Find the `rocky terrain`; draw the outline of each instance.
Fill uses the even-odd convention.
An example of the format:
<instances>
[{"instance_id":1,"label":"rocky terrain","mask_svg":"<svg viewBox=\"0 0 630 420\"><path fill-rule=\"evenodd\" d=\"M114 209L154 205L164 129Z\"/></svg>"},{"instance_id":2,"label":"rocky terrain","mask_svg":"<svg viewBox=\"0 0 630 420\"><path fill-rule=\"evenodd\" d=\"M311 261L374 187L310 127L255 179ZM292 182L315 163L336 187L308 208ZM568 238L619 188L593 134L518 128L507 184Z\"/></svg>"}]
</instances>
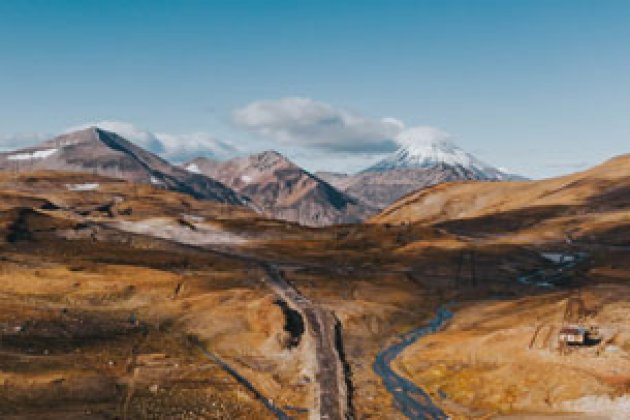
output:
<instances>
[{"instance_id":1,"label":"rocky terrain","mask_svg":"<svg viewBox=\"0 0 630 420\"><path fill-rule=\"evenodd\" d=\"M339 191L323 180L311 174L293 163L277 152L268 151L262 153L221 162L204 158L198 158L184 165L186 169L194 173L201 173L222 182L239 193L247 197L267 216L300 223L309 226L320 226L343 223L355 223L374 213L374 209L359 200Z\"/></svg>"}]
</instances>

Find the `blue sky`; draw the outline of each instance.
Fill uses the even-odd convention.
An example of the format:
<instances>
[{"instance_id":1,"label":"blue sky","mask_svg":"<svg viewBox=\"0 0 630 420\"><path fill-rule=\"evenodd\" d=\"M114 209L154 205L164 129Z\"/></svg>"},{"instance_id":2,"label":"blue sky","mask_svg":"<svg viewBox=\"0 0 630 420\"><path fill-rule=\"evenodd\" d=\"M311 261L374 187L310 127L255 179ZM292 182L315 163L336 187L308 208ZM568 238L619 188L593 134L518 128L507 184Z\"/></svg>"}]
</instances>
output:
<instances>
[{"instance_id":1,"label":"blue sky","mask_svg":"<svg viewBox=\"0 0 630 420\"><path fill-rule=\"evenodd\" d=\"M11 147L82 124L106 120L129 122L139 129L170 135L170 143L195 144L202 153L203 135L220 145L227 142L243 152L276 148L310 169L354 170L382 156L375 139L389 131L381 123L385 116L402 122L407 128L418 125L436 127L451 134L456 143L488 162L536 178L571 172L620 153L630 152L630 2L609 0L415 1L176 1L5 0L0 3L0 140ZM269 122L235 119L235 113L263 100L266 113L283 111ZM333 131L294 120L314 115L325 115L309 124L334 121L342 125ZM284 99L302 97L302 113L288 117L286 106L296 103ZM357 143L359 134L367 136L365 150ZM332 147L333 141L352 146Z\"/></svg>"}]
</instances>

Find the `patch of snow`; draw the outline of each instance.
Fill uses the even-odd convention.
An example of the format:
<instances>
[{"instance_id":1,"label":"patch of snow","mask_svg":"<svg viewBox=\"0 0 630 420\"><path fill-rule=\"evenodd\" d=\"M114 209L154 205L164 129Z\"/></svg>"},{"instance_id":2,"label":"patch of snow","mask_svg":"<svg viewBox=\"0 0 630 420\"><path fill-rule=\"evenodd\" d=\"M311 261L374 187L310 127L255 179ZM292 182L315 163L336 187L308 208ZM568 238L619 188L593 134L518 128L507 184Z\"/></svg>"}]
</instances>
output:
<instances>
[{"instance_id":1,"label":"patch of snow","mask_svg":"<svg viewBox=\"0 0 630 420\"><path fill-rule=\"evenodd\" d=\"M202 173L200 169L197 164L193 163L190 163L184 168L188 171L193 173L200 174Z\"/></svg>"},{"instance_id":2,"label":"patch of snow","mask_svg":"<svg viewBox=\"0 0 630 420\"><path fill-rule=\"evenodd\" d=\"M85 183L81 184L66 184L66 188L71 191L90 191L98 189L100 185L99 183Z\"/></svg>"},{"instance_id":3,"label":"patch of snow","mask_svg":"<svg viewBox=\"0 0 630 420\"><path fill-rule=\"evenodd\" d=\"M55 148L51 149L38 150L29 152L14 154L7 157L8 160L25 160L44 159L50 156L59 150Z\"/></svg>"},{"instance_id":4,"label":"patch of snow","mask_svg":"<svg viewBox=\"0 0 630 420\"><path fill-rule=\"evenodd\" d=\"M251 176L246 175L242 175L241 178L242 181L246 183L251 183L253 179Z\"/></svg>"},{"instance_id":5,"label":"patch of snow","mask_svg":"<svg viewBox=\"0 0 630 420\"><path fill-rule=\"evenodd\" d=\"M628 419L630 412L630 396L626 395L614 398L602 395L588 395L575 400L565 401L562 405L563 409L573 412L577 412L585 414L603 415L607 416L612 420L623 420Z\"/></svg>"},{"instance_id":6,"label":"patch of snow","mask_svg":"<svg viewBox=\"0 0 630 420\"><path fill-rule=\"evenodd\" d=\"M164 185L164 182L156 177L152 176L150 178L150 183L154 185Z\"/></svg>"},{"instance_id":7,"label":"patch of snow","mask_svg":"<svg viewBox=\"0 0 630 420\"><path fill-rule=\"evenodd\" d=\"M196 223L201 223L205 221L205 218L202 216L193 215L187 214L181 214L181 217L186 220Z\"/></svg>"}]
</instances>

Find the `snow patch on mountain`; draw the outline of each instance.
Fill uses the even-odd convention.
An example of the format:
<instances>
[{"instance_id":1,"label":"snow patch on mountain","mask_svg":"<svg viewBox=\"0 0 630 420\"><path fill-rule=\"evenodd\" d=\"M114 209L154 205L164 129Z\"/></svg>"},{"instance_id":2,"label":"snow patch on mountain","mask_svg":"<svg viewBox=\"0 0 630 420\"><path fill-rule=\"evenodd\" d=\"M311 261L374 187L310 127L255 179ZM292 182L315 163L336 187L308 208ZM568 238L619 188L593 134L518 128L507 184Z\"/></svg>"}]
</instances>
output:
<instances>
[{"instance_id":1,"label":"snow patch on mountain","mask_svg":"<svg viewBox=\"0 0 630 420\"><path fill-rule=\"evenodd\" d=\"M196 163L191 163L187 165L186 164L185 168L187 171L198 174L202 174L201 170L200 169Z\"/></svg>"},{"instance_id":2,"label":"snow patch on mountain","mask_svg":"<svg viewBox=\"0 0 630 420\"><path fill-rule=\"evenodd\" d=\"M84 191L90 191L97 190L101 184L97 183L83 183L81 184L66 184L66 188L71 191L75 191L79 192Z\"/></svg>"},{"instance_id":3,"label":"snow patch on mountain","mask_svg":"<svg viewBox=\"0 0 630 420\"><path fill-rule=\"evenodd\" d=\"M21 153L11 155L7 156L7 160L25 160L44 159L48 157L57 152L58 149L54 148L56 149L51 149L39 150Z\"/></svg>"}]
</instances>

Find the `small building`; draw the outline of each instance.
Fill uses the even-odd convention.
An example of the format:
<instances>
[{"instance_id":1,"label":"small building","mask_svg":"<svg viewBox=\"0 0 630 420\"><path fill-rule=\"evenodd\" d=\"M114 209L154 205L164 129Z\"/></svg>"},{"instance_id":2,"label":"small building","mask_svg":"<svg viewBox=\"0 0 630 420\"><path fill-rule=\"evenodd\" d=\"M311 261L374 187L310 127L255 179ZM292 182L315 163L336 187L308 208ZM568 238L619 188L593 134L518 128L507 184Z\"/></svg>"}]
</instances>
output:
<instances>
[{"instance_id":1,"label":"small building","mask_svg":"<svg viewBox=\"0 0 630 420\"><path fill-rule=\"evenodd\" d=\"M573 345L591 345L599 343L601 341L601 337L599 334L598 328L594 326L587 328L583 326L575 325L570 325L562 328L559 333L559 341L566 344Z\"/></svg>"},{"instance_id":2,"label":"small building","mask_svg":"<svg viewBox=\"0 0 630 420\"><path fill-rule=\"evenodd\" d=\"M583 345L586 341L587 329L582 327L576 326L568 326L562 328L559 333L559 341L568 344L572 344Z\"/></svg>"}]
</instances>

